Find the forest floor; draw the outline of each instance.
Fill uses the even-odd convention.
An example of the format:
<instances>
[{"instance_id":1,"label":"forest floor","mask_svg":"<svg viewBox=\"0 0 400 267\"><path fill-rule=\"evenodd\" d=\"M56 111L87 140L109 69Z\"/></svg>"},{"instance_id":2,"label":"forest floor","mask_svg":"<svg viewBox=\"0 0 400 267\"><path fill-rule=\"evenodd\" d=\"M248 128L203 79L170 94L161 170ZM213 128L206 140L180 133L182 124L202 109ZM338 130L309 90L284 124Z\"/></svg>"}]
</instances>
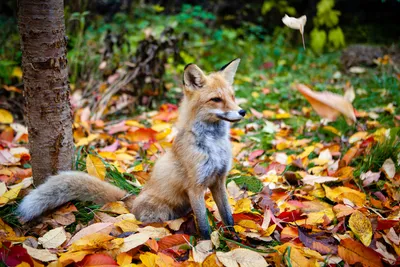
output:
<instances>
[{"instance_id":1,"label":"forest floor","mask_svg":"<svg viewBox=\"0 0 400 267\"><path fill-rule=\"evenodd\" d=\"M162 223L144 224L136 220L121 201L99 206L92 203L71 202L49 213L36 223L21 225L15 213L18 203L32 188L30 157L26 144L28 139L26 127L13 121L13 114L0 109L0 258L6 266L64 266L75 263L80 266L201 266L268 266L340 266L358 263L367 266L400 265L400 146L399 77L388 59L380 59L375 68L361 68L344 71L339 69L337 53L306 59L292 60L299 57L295 50L274 62L265 62L259 69L239 68L235 83L237 87L237 102L249 112L244 121L232 125L231 135L234 163L229 173L227 186L238 238L233 236L222 224L210 192L205 195L212 232L212 241L200 241L192 214L180 219ZM173 101L139 115L121 116L110 119L90 120L91 110L87 107L74 106L74 138L77 149L75 167L137 194L148 178L155 160L169 147L176 133L173 126L178 115L177 102ZM298 91L301 82L322 95L312 95ZM317 114L333 115L337 113L345 114L326 120ZM170 85L179 94L179 78ZM328 96L320 91L330 91L346 98ZM352 114L356 114L357 122L347 123ZM343 108L351 101L355 111ZM119 99L113 98L109 104L111 109ZM79 102L79 95L74 93L73 104ZM310 102L318 109L313 109Z\"/></svg>"}]
</instances>

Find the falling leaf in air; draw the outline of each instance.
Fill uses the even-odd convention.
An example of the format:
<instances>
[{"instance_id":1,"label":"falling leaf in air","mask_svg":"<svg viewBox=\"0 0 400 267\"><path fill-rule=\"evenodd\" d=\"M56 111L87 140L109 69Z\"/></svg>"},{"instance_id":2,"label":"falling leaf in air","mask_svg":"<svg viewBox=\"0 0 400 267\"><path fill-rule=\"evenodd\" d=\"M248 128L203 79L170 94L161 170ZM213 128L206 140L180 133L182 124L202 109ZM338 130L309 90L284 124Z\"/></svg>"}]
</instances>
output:
<instances>
[{"instance_id":1,"label":"falling leaf in air","mask_svg":"<svg viewBox=\"0 0 400 267\"><path fill-rule=\"evenodd\" d=\"M301 84L297 84L296 87L310 103L314 109L321 117L326 118L330 120L335 121L340 114L344 115L348 124L356 123L356 118L352 104L342 96L329 92L317 92L313 91L305 85Z\"/></svg>"},{"instance_id":2,"label":"falling leaf in air","mask_svg":"<svg viewBox=\"0 0 400 267\"><path fill-rule=\"evenodd\" d=\"M285 15L282 19L282 22L287 26L290 28L294 29L299 30L302 36L303 47L305 50L304 31L304 27L307 21L307 17L304 15L298 18L290 17L286 14Z\"/></svg>"}]
</instances>

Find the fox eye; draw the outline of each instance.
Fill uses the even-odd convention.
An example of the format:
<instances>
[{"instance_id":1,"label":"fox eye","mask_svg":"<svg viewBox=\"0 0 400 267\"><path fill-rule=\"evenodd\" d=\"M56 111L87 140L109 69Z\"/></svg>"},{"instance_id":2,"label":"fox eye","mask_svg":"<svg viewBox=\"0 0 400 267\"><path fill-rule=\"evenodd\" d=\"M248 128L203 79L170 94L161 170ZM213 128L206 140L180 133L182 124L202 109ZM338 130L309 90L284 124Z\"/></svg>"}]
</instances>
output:
<instances>
[{"instance_id":1,"label":"fox eye","mask_svg":"<svg viewBox=\"0 0 400 267\"><path fill-rule=\"evenodd\" d=\"M212 98L209 100L217 103L222 102L222 98L216 97L214 98Z\"/></svg>"}]
</instances>

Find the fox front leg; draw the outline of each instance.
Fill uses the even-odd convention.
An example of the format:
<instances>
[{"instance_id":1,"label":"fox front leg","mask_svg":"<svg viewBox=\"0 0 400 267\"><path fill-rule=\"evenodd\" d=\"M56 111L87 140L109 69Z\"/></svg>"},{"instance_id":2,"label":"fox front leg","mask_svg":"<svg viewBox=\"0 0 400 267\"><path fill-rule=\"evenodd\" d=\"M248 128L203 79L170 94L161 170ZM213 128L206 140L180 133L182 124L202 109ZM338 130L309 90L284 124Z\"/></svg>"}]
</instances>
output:
<instances>
[{"instance_id":1,"label":"fox front leg","mask_svg":"<svg viewBox=\"0 0 400 267\"><path fill-rule=\"evenodd\" d=\"M205 190L202 190L198 189L196 190L189 190L188 193L189 198L192 209L196 218L197 225L201 236L204 239L210 239L210 227L207 219L207 215L205 202L204 197Z\"/></svg>"},{"instance_id":2,"label":"fox front leg","mask_svg":"<svg viewBox=\"0 0 400 267\"><path fill-rule=\"evenodd\" d=\"M232 214L230 204L229 206L228 198L225 185L225 180L227 179L222 178L218 179L217 177L217 180L215 184L210 187L211 192L214 200L215 201L220 215L225 225L229 227L230 230L232 230L234 225L234 222Z\"/></svg>"}]
</instances>

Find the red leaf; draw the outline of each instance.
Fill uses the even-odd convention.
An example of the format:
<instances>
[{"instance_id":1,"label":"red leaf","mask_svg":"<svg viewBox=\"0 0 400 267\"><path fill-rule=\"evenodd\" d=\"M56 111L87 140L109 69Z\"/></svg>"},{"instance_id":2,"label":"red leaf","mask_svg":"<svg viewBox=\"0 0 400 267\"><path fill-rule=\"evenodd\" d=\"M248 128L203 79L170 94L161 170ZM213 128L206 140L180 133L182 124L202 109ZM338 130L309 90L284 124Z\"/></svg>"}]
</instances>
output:
<instances>
[{"instance_id":1,"label":"red leaf","mask_svg":"<svg viewBox=\"0 0 400 267\"><path fill-rule=\"evenodd\" d=\"M287 212L283 212L276 217L278 218L285 222L291 222L296 221L298 220L307 218L307 216L301 214L303 213L299 210L292 210L294 211Z\"/></svg>"},{"instance_id":2,"label":"red leaf","mask_svg":"<svg viewBox=\"0 0 400 267\"><path fill-rule=\"evenodd\" d=\"M398 224L399 224L400 221L398 220L390 220L380 219L378 216L378 223L376 231L377 230L384 230L389 229L393 227Z\"/></svg>"},{"instance_id":3,"label":"red leaf","mask_svg":"<svg viewBox=\"0 0 400 267\"><path fill-rule=\"evenodd\" d=\"M4 262L6 266L16 266L21 263L24 262L28 263L30 266L34 266L33 260L32 259L27 252L26 249L21 246L12 246L11 248L11 243L9 242L4 242L0 247L0 262Z\"/></svg>"},{"instance_id":4,"label":"red leaf","mask_svg":"<svg viewBox=\"0 0 400 267\"><path fill-rule=\"evenodd\" d=\"M163 237L159 242L158 240L158 250L161 251L171 247L183 244L185 244L190 240L190 236L185 234L173 234L175 235L171 235Z\"/></svg>"},{"instance_id":5,"label":"red leaf","mask_svg":"<svg viewBox=\"0 0 400 267\"><path fill-rule=\"evenodd\" d=\"M76 266L81 267L85 266L86 267L94 266L103 267L108 267L119 266L115 260L111 257L107 255L103 254L95 254L91 255L88 255L81 261L76 264Z\"/></svg>"}]
</instances>

